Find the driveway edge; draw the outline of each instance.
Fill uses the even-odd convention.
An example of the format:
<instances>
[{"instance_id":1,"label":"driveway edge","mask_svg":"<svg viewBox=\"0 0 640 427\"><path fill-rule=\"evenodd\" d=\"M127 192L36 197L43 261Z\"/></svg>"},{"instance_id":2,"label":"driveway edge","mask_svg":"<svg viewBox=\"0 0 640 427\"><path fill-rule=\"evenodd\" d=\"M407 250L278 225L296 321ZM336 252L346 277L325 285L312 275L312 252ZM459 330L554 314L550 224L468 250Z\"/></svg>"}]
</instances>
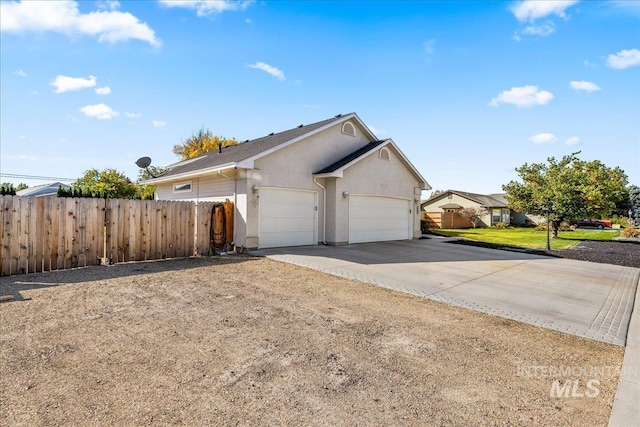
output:
<instances>
[{"instance_id":1,"label":"driveway edge","mask_svg":"<svg viewBox=\"0 0 640 427\"><path fill-rule=\"evenodd\" d=\"M620 375L620 379L615 397L609 422L609 427L613 427L636 426L640 424L640 408L637 403L640 402L640 287L640 282L636 292L634 305L630 320L624 357Z\"/></svg>"}]
</instances>

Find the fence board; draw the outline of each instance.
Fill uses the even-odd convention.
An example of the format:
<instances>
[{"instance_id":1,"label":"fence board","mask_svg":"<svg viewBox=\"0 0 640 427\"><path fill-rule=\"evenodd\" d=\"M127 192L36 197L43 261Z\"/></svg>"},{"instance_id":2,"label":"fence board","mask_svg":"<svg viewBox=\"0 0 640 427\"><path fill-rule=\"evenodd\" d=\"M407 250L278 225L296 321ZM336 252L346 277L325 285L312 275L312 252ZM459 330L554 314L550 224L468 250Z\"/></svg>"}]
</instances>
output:
<instances>
[{"instance_id":1,"label":"fence board","mask_svg":"<svg viewBox=\"0 0 640 427\"><path fill-rule=\"evenodd\" d=\"M192 202L120 200L45 197L41 198L9 196L0 196L0 275L22 274L95 265L104 255L104 249L113 262L123 262L210 254L209 239L210 216L214 203L201 201L197 206Z\"/></svg>"}]
</instances>

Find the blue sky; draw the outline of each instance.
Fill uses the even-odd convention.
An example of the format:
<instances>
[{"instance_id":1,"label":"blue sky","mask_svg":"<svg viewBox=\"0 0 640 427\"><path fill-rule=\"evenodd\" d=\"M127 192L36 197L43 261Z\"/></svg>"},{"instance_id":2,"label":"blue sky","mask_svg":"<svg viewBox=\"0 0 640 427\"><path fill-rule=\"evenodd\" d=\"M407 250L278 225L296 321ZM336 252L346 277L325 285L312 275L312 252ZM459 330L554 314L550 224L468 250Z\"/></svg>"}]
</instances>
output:
<instances>
[{"instance_id":1,"label":"blue sky","mask_svg":"<svg viewBox=\"0 0 640 427\"><path fill-rule=\"evenodd\" d=\"M0 173L77 179L89 168L116 168L135 180L139 171L133 161L142 156L151 156L154 165L163 166L177 161L171 147L203 126L224 137L251 139L353 111L381 138L392 138L434 188L488 193L501 191L501 185L517 177L514 167L581 150L581 158L623 168L633 184L640 185L640 1L561 1L469 2L374 2L244 1L240 2L166 1L1 2L0 89ZM50 181L1 177L0 181L34 185Z\"/></svg>"}]
</instances>

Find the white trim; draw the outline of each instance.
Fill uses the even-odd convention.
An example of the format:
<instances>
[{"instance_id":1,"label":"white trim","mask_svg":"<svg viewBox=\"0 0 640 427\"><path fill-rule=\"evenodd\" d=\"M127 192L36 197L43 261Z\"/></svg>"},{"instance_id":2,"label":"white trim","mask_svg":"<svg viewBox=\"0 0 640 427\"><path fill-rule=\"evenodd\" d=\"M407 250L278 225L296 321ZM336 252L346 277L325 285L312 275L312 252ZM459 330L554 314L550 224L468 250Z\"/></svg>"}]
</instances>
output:
<instances>
[{"instance_id":1,"label":"white trim","mask_svg":"<svg viewBox=\"0 0 640 427\"><path fill-rule=\"evenodd\" d=\"M382 160L390 161L390 154L389 150L385 147L382 147L378 152L378 158ZM383 153L386 153L386 159L384 156L383 158Z\"/></svg>"},{"instance_id":2,"label":"white trim","mask_svg":"<svg viewBox=\"0 0 640 427\"><path fill-rule=\"evenodd\" d=\"M150 184L152 185L160 183L164 183L173 181L181 179L194 178L209 174L213 172L236 168L236 163L230 163L221 165L209 168L192 171L174 175L164 176L147 180L141 182L141 184Z\"/></svg>"},{"instance_id":3,"label":"white trim","mask_svg":"<svg viewBox=\"0 0 640 427\"><path fill-rule=\"evenodd\" d=\"M349 121L346 121L342 123L341 132L346 135L353 137L357 136L356 135L356 129L354 124ZM345 129L347 125L350 125L353 130L353 133L348 133L350 132L345 131Z\"/></svg>"},{"instance_id":4,"label":"white trim","mask_svg":"<svg viewBox=\"0 0 640 427\"><path fill-rule=\"evenodd\" d=\"M193 181L189 180L190 181L186 181L174 183L172 189L174 194L179 193L189 193L193 192ZM185 187L188 186L188 188L182 189L176 189L176 187ZM196 194L196 198L197 200L197 196Z\"/></svg>"}]
</instances>

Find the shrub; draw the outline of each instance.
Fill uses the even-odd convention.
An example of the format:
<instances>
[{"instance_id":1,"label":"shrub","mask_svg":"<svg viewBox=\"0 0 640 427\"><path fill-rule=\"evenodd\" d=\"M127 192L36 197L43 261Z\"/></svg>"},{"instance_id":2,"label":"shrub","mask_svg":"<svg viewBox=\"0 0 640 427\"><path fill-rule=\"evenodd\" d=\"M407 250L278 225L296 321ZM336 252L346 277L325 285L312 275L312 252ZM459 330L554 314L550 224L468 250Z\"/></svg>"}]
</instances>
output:
<instances>
[{"instance_id":1,"label":"shrub","mask_svg":"<svg viewBox=\"0 0 640 427\"><path fill-rule=\"evenodd\" d=\"M429 231L429 221L425 220L422 220L420 221L421 225L421 230L424 234L425 233Z\"/></svg>"},{"instance_id":2,"label":"shrub","mask_svg":"<svg viewBox=\"0 0 640 427\"><path fill-rule=\"evenodd\" d=\"M503 222L499 222L495 224L495 227L498 228L504 229L508 227L509 226L505 223Z\"/></svg>"},{"instance_id":3,"label":"shrub","mask_svg":"<svg viewBox=\"0 0 640 427\"><path fill-rule=\"evenodd\" d=\"M640 232L636 229L632 227L627 227L623 229L621 233L621 237L628 238L636 238L640 237Z\"/></svg>"}]
</instances>

